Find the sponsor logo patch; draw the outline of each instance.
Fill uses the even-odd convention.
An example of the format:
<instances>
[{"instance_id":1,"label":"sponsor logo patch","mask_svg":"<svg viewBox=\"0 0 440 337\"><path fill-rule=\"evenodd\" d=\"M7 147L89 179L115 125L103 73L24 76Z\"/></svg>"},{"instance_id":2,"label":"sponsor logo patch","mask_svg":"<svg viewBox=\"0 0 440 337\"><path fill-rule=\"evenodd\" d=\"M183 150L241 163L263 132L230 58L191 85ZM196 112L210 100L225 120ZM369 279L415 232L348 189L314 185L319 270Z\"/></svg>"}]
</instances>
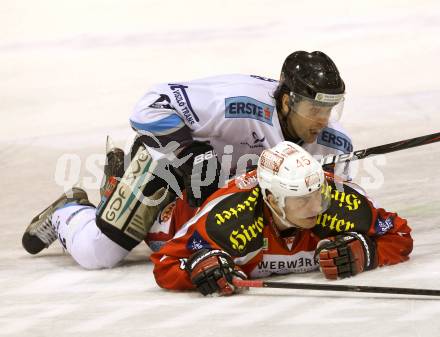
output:
<instances>
[{"instance_id":1,"label":"sponsor logo patch","mask_svg":"<svg viewBox=\"0 0 440 337\"><path fill-rule=\"evenodd\" d=\"M242 145L246 145L250 148L252 149L255 148L262 148L264 147L263 143L265 142L265 136L264 136L260 138L255 131L253 132L252 133L253 141L251 141L251 143L247 142L243 142L239 143Z\"/></svg>"},{"instance_id":2,"label":"sponsor logo patch","mask_svg":"<svg viewBox=\"0 0 440 337\"><path fill-rule=\"evenodd\" d=\"M289 156L293 154L298 152L299 151L290 145L287 146L287 147L282 150L282 152L285 156Z\"/></svg>"},{"instance_id":3,"label":"sponsor logo patch","mask_svg":"<svg viewBox=\"0 0 440 337\"><path fill-rule=\"evenodd\" d=\"M206 222L206 230L209 236L224 250L233 256L243 256L262 248L264 221L263 223L262 204L259 187L256 187L249 191L236 193L224 199L222 203L214 207L209 213Z\"/></svg>"},{"instance_id":4,"label":"sponsor logo patch","mask_svg":"<svg viewBox=\"0 0 440 337\"><path fill-rule=\"evenodd\" d=\"M284 158L269 150L265 150L261 155L260 160L260 165L268 170L272 171L274 173L278 173L282 163L283 163L284 159Z\"/></svg>"},{"instance_id":5,"label":"sponsor logo patch","mask_svg":"<svg viewBox=\"0 0 440 337\"><path fill-rule=\"evenodd\" d=\"M199 122L199 117L195 112L192 106L186 90L189 87L179 84L168 84L173 93L173 94L178 105L187 122L192 126L195 122Z\"/></svg>"},{"instance_id":6,"label":"sponsor logo patch","mask_svg":"<svg viewBox=\"0 0 440 337\"><path fill-rule=\"evenodd\" d=\"M333 94L317 93L314 100L326 103L334 104L338 104L342 99L344 96L344 94Z\"/></svg>"},{"instance_id":7,"label":"sponsor logo patch","mask_svg":"<svg viewBox=\"0 0 440 337\"><path fill-rule=\"evenodd\" d=\"M369 229L372 219L372 213L367 200L363 195L347 185L343 185L343 189L338 189L334 182L328 182L328 186L324 185L321 190L323 197L331 202L327 210L317 216L316 225L313 229L314 234L321 238L352 231L360 233L367 233Z\"/></svg>"},{"instance_id":8,"label":"sponsor logo patch","mask_svg":"<svg viewBox=\"0 0 440 337\"><path fill-rule=\"evenodd\" d=\"M250 97L244 96L239 96L235 97L229 97L225 99L225 118L249 118L253 119L272 125L272 119L274 111L274 106L272 106L254 99Z\"/></svg>"},{"instance_id":9,"label":"sponsor logo patch","mask_svg":"<svg viewBox=\"0 0 440 337\"><path fill-rule=\"evenodd\" d=\"M318 261L314 259L314 252L303 251L292 255L279 255L271 254L263 255L263 259L259 262L257 268L253 271L251 276L265 276L273 273L277 274L298 273L302 273L312 271L318 269L319 265Z\"/></svg>"},{"instance_id":10,"label":"sponsor logo patch","mask_svg":"<svg viewBox=\"0 0 440 337\"><path fill-rule=\"evenodd\" d=\"M320 177L318 173L315 173L306 177L305 178L305 183L307 187L308 188L309 188L314 185L318 184L320 181Z\"/></svg>"},{"instance_id":11,"label":"sponsor logo patch","mask_svg":"<svg viewBox=\"0 0 440 337\"><path fill-rule=\"evenodd\" d=\"M239 176L236 178L235 179L235 183L238 188L241 189L245 190L246 189L250 189L256 187L258 184L258 180L256 176L246 176L246 174L242 174L244 175Z\"/></svg>"},{"instance_id":12,"label":"sponsor logo patch","mask_svg":"<svg viewBox=\"0 0 440 337\"><path fill-rule=\"evenodd\" d=\"M330 128L326 128L321 131L318 137L317 142L318 144L322 145L339 150L344 153L348 153L353 151L353 147L351 142L349 138L344 134L334 129Z\"/></svg>"}]
</instances>

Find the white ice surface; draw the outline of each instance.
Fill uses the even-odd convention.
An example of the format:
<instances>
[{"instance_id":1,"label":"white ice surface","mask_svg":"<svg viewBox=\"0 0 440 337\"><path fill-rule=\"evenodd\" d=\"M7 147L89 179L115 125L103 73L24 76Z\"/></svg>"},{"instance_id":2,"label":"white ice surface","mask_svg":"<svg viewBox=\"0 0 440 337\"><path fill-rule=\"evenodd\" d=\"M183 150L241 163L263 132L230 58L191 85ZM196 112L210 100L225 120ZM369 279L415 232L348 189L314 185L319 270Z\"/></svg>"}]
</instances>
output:
<instances>
[{"instance_id":1,"label":"white ice surface","mask_svg":"<svg viewBox=\"0 0 440 337\"><path fill-rule=\"evenodd\" d=\"M56 167L59 158L66 153L79 155L83 185L96 185L87 160L103 154L105 136L110 133L121 147L131 135L128 117L135 102L149 86L155 82L185 80L217 74L242 72L277 77L284 57L293 50L324 50L335 60L347 84L347 99L343 122L352 135L357 149L436 132L440 130L440 3L436 1L288 1L175 1L105 0L49 1L3 0L0 5L0 225L0 336L308 336L440 336L440 300L420 298L312 291L257 289L229 298L204 298L193 292L174 293L156 287L146 247L138 247L120 268L102 271L86 271L77 266L57 243L37 256L30 256L21 248L21 234L31 218L62 192ZM368 272L336 283L375 286L414 287L440 289L440 143L386 155L386 165L379 166L385 182L379 188L372 183L366 188L383 206L407 218L413 229L414 251L409 262ZM277 278L293 282L327 283L318 272ZM368 166L364 160L356 180L366 182ZM97 200L97 187L89 189L93 202Z\"/></svg>"}]
</instances>

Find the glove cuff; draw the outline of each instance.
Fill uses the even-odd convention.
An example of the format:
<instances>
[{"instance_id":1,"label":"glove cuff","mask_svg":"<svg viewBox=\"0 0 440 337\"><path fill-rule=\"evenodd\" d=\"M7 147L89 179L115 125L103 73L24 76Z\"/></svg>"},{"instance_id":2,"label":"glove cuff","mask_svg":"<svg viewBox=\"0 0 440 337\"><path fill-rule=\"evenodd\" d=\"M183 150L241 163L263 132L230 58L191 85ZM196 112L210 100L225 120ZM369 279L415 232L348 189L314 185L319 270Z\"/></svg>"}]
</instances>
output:
<instances>
[{"instance_id":1,"label":"glove cuff","mask_svg":"<svg viewBox=\"0 0 440 337\"><path fill-rule=\"evenodd\" d=\"M376 248L376 243L374 239L366 235L360 233L354 232L346 232L348 233L344 233L344 234L352 237L358 240L362 245L364 252L365 258L364 271L370 270L375 268L377 267Z\"/></svg>"},{"instance_id":2,"label":"glove cuff","mask_svg":"<svg viewBox=\"0 0 440 337\"><path fill-rule=\"evenodd\" d=\"M219 256L225 258L232 267L234 264L230 255L223 251L218 249L215 249L211 250L206 248L204 249L199 250L191 255L186 262L185 266L186 272L191 273L195 266L201 261L209 257L214 256Z\"/></svg>"}]
</instances>

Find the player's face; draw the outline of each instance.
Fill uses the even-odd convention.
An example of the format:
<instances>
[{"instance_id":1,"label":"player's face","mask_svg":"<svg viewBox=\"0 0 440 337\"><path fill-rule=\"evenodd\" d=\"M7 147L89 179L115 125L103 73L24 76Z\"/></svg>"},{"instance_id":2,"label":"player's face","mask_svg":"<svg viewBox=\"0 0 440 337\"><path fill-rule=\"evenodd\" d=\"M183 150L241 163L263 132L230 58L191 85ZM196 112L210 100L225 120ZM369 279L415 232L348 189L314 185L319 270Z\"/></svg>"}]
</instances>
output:
<instances>
[{"instance_id":1,"label":"player's face","mask_svg":"<svg viewBox=\"0 0 440 337\"><path fill-rule=\"evenodd\" d=\"M294 224L299 227L305 229L309 229L315 227L317 215L323 211L323 207L321 190L320 189L304 197L287 197L285 201L285 210L286 218L290 223Z\"/></svg>"},{"instance_id":2,"label":"player's face","mask_svg":"<svg viewBox=\"0 0 440 337\"><path fill-rule=\"evenodd\" d=\"M310 102L305 100L296 104L293 111L288 116L288 127L292 128L295 134L305 142L307 143L311 143L315 142L319 134L328 124L331 113L331 107L319 107L314 105Z\"/></svg>"},{"instance_id":3,"label":"player's face","mask_svg":"<svg viewBox=\"0 0 440 337\"><path fill-rule=\"evenodd\" d=\"M289 133L294 136L298 137L307 143L313 143L317 138L319 134L328 124L331 114L331 108L325 107L319 107L307 100L303 100L296 104L292 105L288 95L286 93L283 97L283 113L287 118L287 128Z\"/></svg>"}]
</instances>

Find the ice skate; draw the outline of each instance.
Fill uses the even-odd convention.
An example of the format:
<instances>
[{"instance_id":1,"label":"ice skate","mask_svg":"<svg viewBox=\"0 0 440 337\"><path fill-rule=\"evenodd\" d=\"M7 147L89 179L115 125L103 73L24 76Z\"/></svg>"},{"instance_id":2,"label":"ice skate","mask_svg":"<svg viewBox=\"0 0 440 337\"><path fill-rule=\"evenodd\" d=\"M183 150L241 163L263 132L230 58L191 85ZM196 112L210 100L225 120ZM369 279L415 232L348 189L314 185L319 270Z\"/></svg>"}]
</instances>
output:
<instances>
[{"instance_id":1,"label":"ice skate","mask_svg":"<svg viewBox=\"0 0 440 337\"><path fill-rule=\"evenodd\" d=\"M61 207L62 207L69 203L73 203L83 205L88 205L93 206L88 199L86 192L80 188L74 187L62 195L48 207L43 211L33 218L31 222L26 229L22 239L22 244L26 251L32 254L36 254L45 248L49 247L57 238L57 234L55 229L52 225L51 219L54 212Z\"/></svg>"}]
</instances>

